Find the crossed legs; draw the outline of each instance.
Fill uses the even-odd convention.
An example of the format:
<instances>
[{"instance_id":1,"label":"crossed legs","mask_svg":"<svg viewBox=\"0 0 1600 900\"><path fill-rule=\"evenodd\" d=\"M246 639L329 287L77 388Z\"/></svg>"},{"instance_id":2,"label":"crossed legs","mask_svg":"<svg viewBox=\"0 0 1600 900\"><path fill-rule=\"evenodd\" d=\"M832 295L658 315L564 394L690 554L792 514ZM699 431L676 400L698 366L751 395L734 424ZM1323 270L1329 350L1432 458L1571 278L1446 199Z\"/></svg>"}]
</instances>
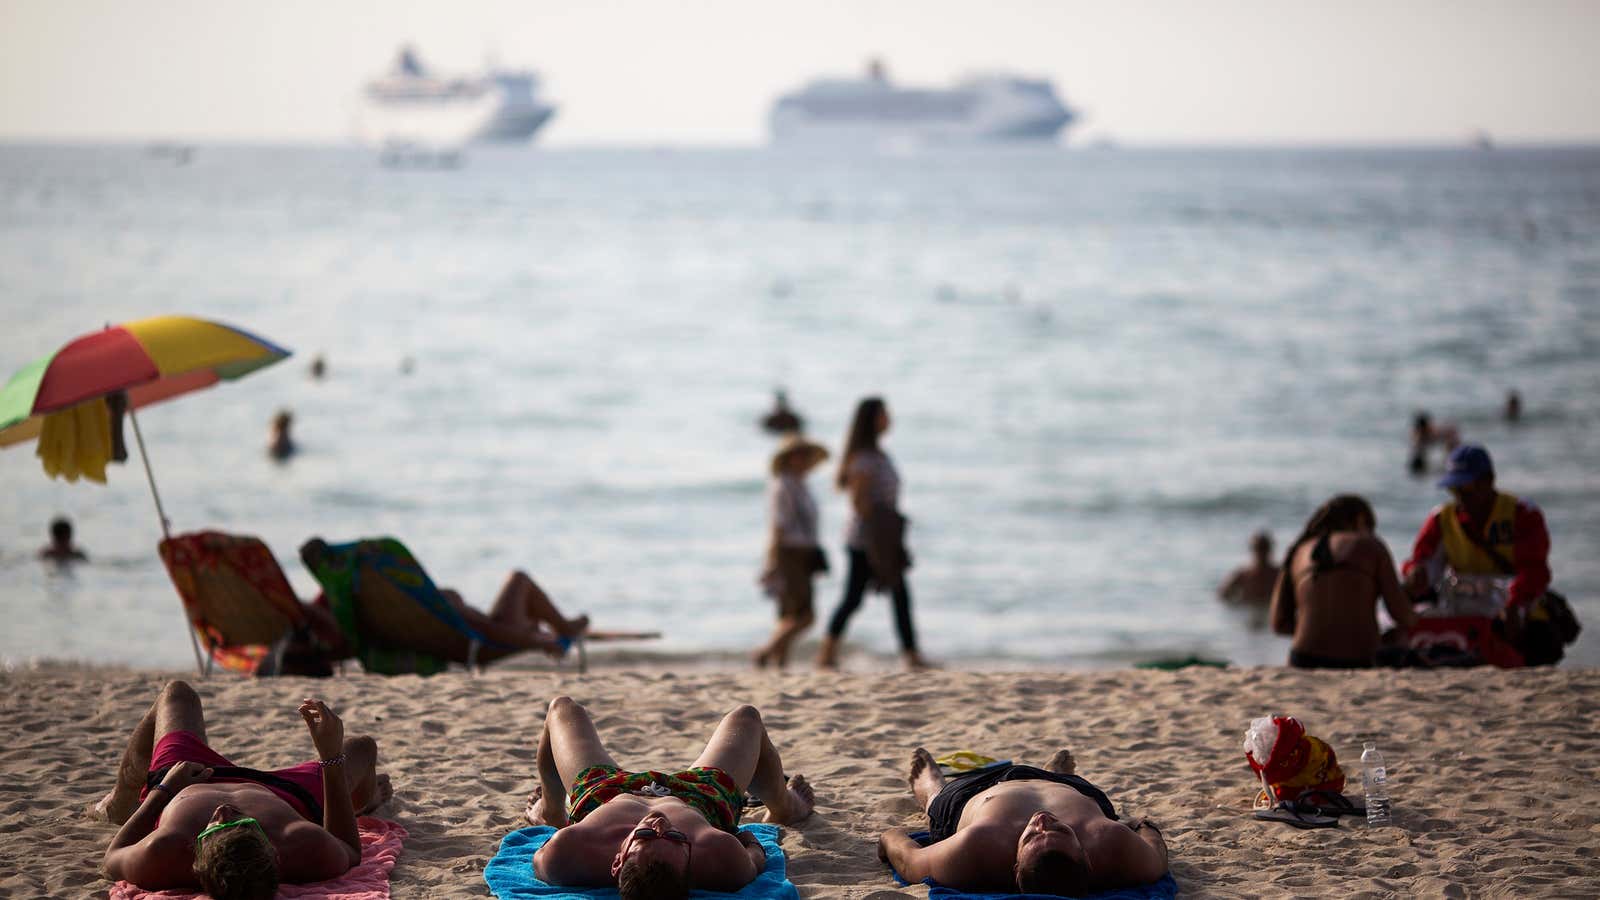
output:
<instances>
[{"instance_id":1,"label":"crossed legs","mask_svg":"<svg viewBox=\"0 0 1600 900\"><path fill-rule=\"evenodd\" d=\"M145 784L157 738L174 731L190 731L207 743L202 705L198 694L185 682L173 681L167 683L134 729L117 768L115 787L92 808L92 814L102 816L117 826L125 823L139 805L139 795Z\"/></svg>"},{"instance_id":2,"label":"crossed legs","mask_svg":"<svg viewBox=\"0 0 1600 900\"><path fill-rule=\"evenodd\" d=\"M138 807L140 790L144 789L155 745L160 738L177 731L191 732L208 744L201 698L187 682L176 680L167 683L134 729L117 767L115 786L91 810L91 815L105 818L117 825L123 824ZM377 748L375 740L367 735L345 739L343 748L347 756L346 770L354 807L361 815L392 797L392 786L388 776L376 772Z\"/></svg>"}]
</instances>

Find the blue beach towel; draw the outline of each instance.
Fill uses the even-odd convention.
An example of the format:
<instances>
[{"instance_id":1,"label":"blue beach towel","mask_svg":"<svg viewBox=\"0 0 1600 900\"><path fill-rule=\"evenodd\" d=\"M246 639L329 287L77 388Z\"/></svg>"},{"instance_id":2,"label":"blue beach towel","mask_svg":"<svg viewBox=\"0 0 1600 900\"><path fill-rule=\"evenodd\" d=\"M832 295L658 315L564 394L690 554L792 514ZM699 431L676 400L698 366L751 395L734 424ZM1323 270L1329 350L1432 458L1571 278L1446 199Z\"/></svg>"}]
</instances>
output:
<instances>
[{"instance_id":1,"label":"blue beach towel","mask_svg":"<svg viewBox=\"0 0 1600 900\"><path fill-rule=\"evenodd\" d=\"M1177 885L1170 872L1154 883L1137 887L1113 890L1083 896L1077 900L1174 900L1178 893ZM937 883L931 877L922 881L929 889L929 900L1051 900L1049 895L1010 893L967 893ZM930 836L929 832L916 832L909 835L920 844L926 845ZM895 883L904 886L909 884L891 869Z\"/></svg>"},{"instance_id":2,"label":"blue beach towel","mask_svg":"<svg viewBox=\"0 0 1600 900\"><path fill-rule=\"evenodd\" d=\"M492 893L501 900L523 900L527 898L566 898L570 900L614 900L620 896L615 887L578 888L545 884L537 878L532 867L533 855L556 831L550 826L534 826L513 831L504 838L497 853L485 867L484 877ZM787 879L785 858L778 844L779 826L767 824L753 824L740 827L755 836L766 853L766 867L755 880L736 893L715 892L696 889L691 892L692 897L717 898L737 897L755 900L798 900L799 896L795 886Z\"/></svg>"}]
</instances>

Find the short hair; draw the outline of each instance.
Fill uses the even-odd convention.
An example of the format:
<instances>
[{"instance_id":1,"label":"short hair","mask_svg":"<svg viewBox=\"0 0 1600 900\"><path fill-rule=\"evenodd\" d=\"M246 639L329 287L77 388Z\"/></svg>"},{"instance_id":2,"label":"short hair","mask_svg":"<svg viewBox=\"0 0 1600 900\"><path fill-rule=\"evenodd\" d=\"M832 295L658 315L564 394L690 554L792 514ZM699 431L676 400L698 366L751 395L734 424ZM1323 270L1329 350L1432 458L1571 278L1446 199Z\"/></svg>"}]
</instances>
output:
<instances>
[{"instance_id":1,"label":"short hair","mask_svg":"<svg viewBox=\"0 0 1600 900\"><path fill-rule=\"evenodd\" d=\"M683 900L689 896L689 875L686 867L679 867L662 860L641 861L637 856L631 856L624 861L618 872L618 890L622 900Z\"/></svg>"},{"instance_id":2,"label":"short hair","mask_svg":"<svg viewBox=\"0 0 1600 900\"><path fill-rule=\"evenodd\" d=\"M1025 861L1020 856L1014 870L1019 892L1027 894L1046 894L1071 897L1081 896L1090 892L1090 879L1091 871L1087 860L1058 850L1050 850L1031 856Z\"/></svg>"},{"instance_id":3,"label":"short hair","mask_svg":"<svg viewBox=\"0 0 1600 900\"><path fill-rule=\"evenodd\" d=\"M57 541L62 542L70 541L73 534L73 527L69 519L62 517L56 517L50 524L49 530L52 538Z\"/></svg>"},{"instance_id":4,"label":"short hair","mask_svg":"<svg viewBox=\"0 0 1600 900\"><path fill-rule=\"evenodd\" d=\"M1259 548L1264 552L1270 552L1273 544L1272 535L1268 532L1263 530L1255 533L1251 538L1249 544L1250 549L1255 550Z\"/></svg>"},{"instance_id":5,"label":"short hair","mask_svg":"<svg viewBox=\"0 0 1600 900\"><path fill-rule=\"evenodd\" d=\"M277 852L264 834L253 828L231 828L208 836L196 849L193 872L205 892L216 900L270 900L276 894L279 883Z\"/></svg>"}]
</instances>

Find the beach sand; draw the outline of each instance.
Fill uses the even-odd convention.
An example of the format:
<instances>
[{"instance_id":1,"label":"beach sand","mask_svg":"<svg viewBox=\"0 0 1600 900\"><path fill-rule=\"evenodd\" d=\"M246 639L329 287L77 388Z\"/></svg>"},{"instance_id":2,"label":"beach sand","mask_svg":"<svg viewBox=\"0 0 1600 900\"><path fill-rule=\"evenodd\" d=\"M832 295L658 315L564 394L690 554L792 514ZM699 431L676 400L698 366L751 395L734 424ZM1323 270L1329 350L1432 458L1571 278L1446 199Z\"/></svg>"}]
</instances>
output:
<instances>
[{"instance_id":1,"label":"beach sand","mask_svg":"<svg viewBox=\"0 0 1600 900\"><path fill-rule=\"evenodd\" d=\"M349 734L375 734L397 798L378 815L402 822L412 834L392 878L396 898L486 896L481 873L505 832L519 826L524 797L534 785L535 745L547 700L565 693L588 705L621 764L662 768L691 761L722 713L741 701L759 706L790 773L805 773L817 787L817 815L782 835L792 878L805 898L925 897L924 888L896 889L874 852L881 829L920 823L904 777L910 750L921 743L937 754L961 748L1038 764L1064 745L1124 814L1149 815L1165 829L1177 881L1187 897L1600 897L1600 670L1308 673L1276 669L892 674L697 672L686 675L601 667L584 676L533 669L500 669L478 676L250 680L187 674L54 666L0 673L0 897L104 896L97 863L115 829L83 814L109 787L128 733L167 677L190 679L205 700L211 744L243 765L272 768L311 756L309 738L294 710L301 696L321 695L342 714ZM1353 818L1334 829L1304 831L1249 818L1256 784L1242 757L1241 740L1250 718L1273 712L1297 715L1354 771L1363 735L1378 735L1388 761L1397 827L1372 831Z\"/></svg>"}]
</instances>

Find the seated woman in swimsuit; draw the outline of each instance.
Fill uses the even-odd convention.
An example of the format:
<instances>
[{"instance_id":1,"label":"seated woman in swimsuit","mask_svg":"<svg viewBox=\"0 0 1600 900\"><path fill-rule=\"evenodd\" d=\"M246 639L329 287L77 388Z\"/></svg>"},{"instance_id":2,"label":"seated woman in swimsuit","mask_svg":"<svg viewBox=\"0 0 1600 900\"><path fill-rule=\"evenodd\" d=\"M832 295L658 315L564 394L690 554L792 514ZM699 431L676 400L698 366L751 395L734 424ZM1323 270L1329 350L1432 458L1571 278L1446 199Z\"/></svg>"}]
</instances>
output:
<instances>
[{"instance_id":1,"label":"seated woman in swimsuit","mask_svg":"<svg viewBox=\"0 0 1600 900\"><path fill-rule=\"evenodd\" d=\"M1414 614L1397 577L1394 563L1384 543L1375 534L1376 518L1369 504L1360 496L1342 495L1332 498L1312 515L1300 536L1289 547L1273 594L1270 617L1274 632L1293 636L1289 665L1302 668L1364 668L1373 666L1380 641L1375 602L1381 597L1395 623L1404 630L1414 623Z\"/></svg>"},{"instance_id":2,"label":"seated woman in swimsuit","mask_svg":"<svg viewBox=\"0 0 1600 900\"><path fill-rule=\"evenodd\" d=\"M791 824L811 815L814 793L802 776L785 777L780 756L769 739L759 712L752 706L740 706L725 717L698 758L686 770L676 773L624 771L609 755L586 709L568 697L557 697L549 706L536 754L540 786L529 799L525 814L531 823L560 829L534 854L533 869L548 884L576 886L617 886L622 898L687 896L690 887L733 893L754 880L765 866L765 853L750 832L737 830L746 791L766 805L768 823Z\"/></svg>"}]
</instances>

